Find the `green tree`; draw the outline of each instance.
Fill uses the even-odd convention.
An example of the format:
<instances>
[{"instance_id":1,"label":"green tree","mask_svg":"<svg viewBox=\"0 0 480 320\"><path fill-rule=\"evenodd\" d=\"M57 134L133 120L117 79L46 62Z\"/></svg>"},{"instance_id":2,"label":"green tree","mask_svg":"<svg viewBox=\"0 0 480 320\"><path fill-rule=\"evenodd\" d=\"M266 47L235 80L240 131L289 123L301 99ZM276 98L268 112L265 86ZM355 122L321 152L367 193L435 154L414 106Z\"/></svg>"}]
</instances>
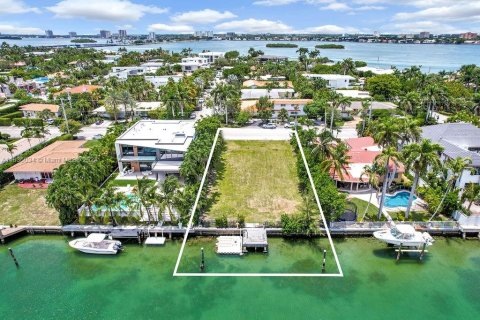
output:
<instances>
[{"instance_id":1,"label":"green tree","mask_svg":"<svg viewBox=\"0 0 480 320\"><path fill-rule=\"evenodd\" d=\"M379 207L378 216L379 221L383 212L383 208L388 185L389 181L389 177L395 170L398 165L398 161L400 156L396 148L386 145L387 147L383 149L381 153L375 157L375 161L376 165L380 166L385 168L384 173L382 184L382 192ZM391 169L391 161L393 165Z\"/></svg>"},{"instance_id":2,"label":"green tree","mask_svg":"<svg viewBox=\"0 0 480 320\"><path fill-rule=\"evenodd\" d=\"M260 97L258 101L256 106L257 112L257 116L264 121L267 121L272 118L273 112L273 102L271 102L267 96L262 96L264 97Z\"/></svg>"},{"instance_id":3,"label":"green tree","mask_svg":"<svg viewBox=\"0 0 480 320\"><path fill-rule=\"evenodd\" d=\"M117 91L111 91L107 93L107 96L105 100L105 108L107 112L113 115L115 122L117 122L118 118L119 110L119 106L121 102L119 95Z\"/></svg>"},{"instance_id":4,"label":"green tree","mask_svg":"<svg viewBox=\"0 0 480 320\"><path fill-rule=\"evenodd\" d=\"M82 125L80 122L73 120L68 120L68 125L64 122L61 123L59 127L60 132L64 134L69 133L73 135L79 133L82 127Z\"/></svg>"},{"instance_id":5,"label":"green tree","mask_svg":"<svg viewBox=\"0 0 480 320\"><path fill-rule=\"evenodd\" d=\"M378 75L367 79L366 87L372 96L379 96L383 97L388 100L392 100L394 98L399 94L401 85L399 80L396 76L389 74L383 75Z\"/></svg>"},{"instance_id":6,"label":"green tree","mask_svg":"<svg viewBox=\"0 0 480 320\"><path fill-rule=\"evenodd\" d=\"M415 191L417 187L420 176L426 174L429 167L438 168L441 164L439 156L443 149L439 144L433 143L430 140L424 139L419 143L413 143L404 147L402 151L402 156L407 168L413 170L415 176L411 189L405 216L408 219L412 204Z\"/></svg>"},{"instance_id":7,"label":"green tree","mask_svg":"<svg viewBox=\"0 0 480 320\"><path fill-rule=\"evenodd\" d=\"M281 108L278 114L278 116L277 116L280 121L284 123L285 122L288 120L289 116L288 112L285 108Z\"/></svg>"},{"instance_id":8,"label":"green tree","mask_svg":"<svg viewBox=\"0 0 480 320\"><path fill-rule=\"evenodd\" d=\"M464 189L464 193L462 195L462 200L466 201L465 200L470 202L468 206L468 210L470 210L472 205L474 201L476 201L480 199L480 185L474 183L470 183L466 185Z\"/></svg>"},{"instance_id":9,"label":"green tree","mask_svg":"<svg viewBox=\"0 0 480 320\"><path fill-rule=\"evenodd\" d=\"M4 150L6 150L10 155L11 159L13 159L13 156L14 152L17 148L18 147L14 144L9 142L6 142L5 145Z\"/></svg>"},{"instance_id":10,"label":"green tree","mask_svg":"<svg viewBox=\"0 0 480 320\"><path fill-rule=\"evenodd\" d=\"M383 168L378 166L374 163L375 164L364 166L362 173L360 176L360 180L364 182L363 177L366 175L368 178L368 182L369 186L375 190L375 194L377 195L379 190L379 176L383 174ZM369 207L370 206L373 193L371 192L370 192L368 204L367 205L360 221L363 221L368 211Z\"/></svg>"}]
</instances>

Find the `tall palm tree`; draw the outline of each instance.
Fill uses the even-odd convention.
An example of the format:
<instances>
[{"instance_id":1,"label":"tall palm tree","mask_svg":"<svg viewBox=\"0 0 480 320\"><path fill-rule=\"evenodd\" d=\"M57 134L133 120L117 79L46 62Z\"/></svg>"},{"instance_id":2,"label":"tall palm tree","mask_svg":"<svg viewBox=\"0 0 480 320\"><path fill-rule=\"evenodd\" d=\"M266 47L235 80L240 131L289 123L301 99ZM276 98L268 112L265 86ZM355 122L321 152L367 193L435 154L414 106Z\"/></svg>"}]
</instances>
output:
<instances>
[{"instance_id":1,"label":"tall palm tree","mask_svg":"<svg viewBox=\"0 0 480 320\"><path fill-rule=\"evenodd\" d=\"M162 194L160 197L159 201L162 206L166 207L170 215L171 221L176 221L176 218L173 213L173 205L175 201L176 195L179 188L179 184L178 179L173 176L168 176L163 183L161 188L162 190Z\"/></svg>"},{"instance_id":2,"label":"tall palm tree","mask_svg":"<svg viewBox=\"0 0 480 320\"><path fill-rule=\"evenodd\" d=\"M123 90L119 92L118 93L117 97L118 99L120 104L123 104L124 109L125 119L128 120L127 113L127 108L130 108L130 113L131 119L133 122L134 110L135 105L136 107L136 103L135 101L127 90Z\"/></svg>"},{"instance_id":3,"label":"tall palm tree","mask_svg":"<svg viewBox=\"0 0 480 320\"><path fill-rule=\"evenodd\" d=\"M385 168L383 172L382 191L381 197L378 214L378 219L380 219L383 212L384 201L386 195L390 172L396 171L390 169L390 163L392 162L394 167L398 165L398 160L400 156L396 148L389 146L384 148L380 154L375 157L375 161L376 165L380 166Z\"/></svg>"},{"instance_id":4,"label":"tall palm tree","mask_svg":"<svg viewBox=\"0 0 480 320\"><path fill-rule=\"evenodd\" d=\"M470 202L468 208L469 211L474 201L479 199L480 197L480 185L474 183L471 183L467 184L462 195L462 199Z\"/></svg>"},{"instance_id":5,"label":"tall palm tree","mask_svg":"<svg viewBox=\"0 0 480 320\"><path fill-rule=\"evenodd\" d=\"M345 143L341 142L334 148L332 153L330 157L325 159L321 162L320 166L324 172L330 172L333 180L336 174L342 181L344 178L344 174L348 174L347 169L349 162L350 157L347 153L349 149Z\"/></svg>"},{"instance_id":6,"label":"tall palm tree","mask_svg":"<svg viewBox=\"0 0 480 320\"><path fill-rule=\"evenodd\" d=\"M231 99L234 99L239 97L239 92L238 88L232 85L224 84L218 84L212 91L212 95L215 103L219 105L220 109L224 109L225 115L225 123L228 124L228 106L227 101Z\"/></svg>"},{"instance_id":7,"label":"tall palm tree","mask_svg":"<svg viewBox=\"0 0 480 320\"><path fill-rule=\"evenodd\" d=\"M372 122L372 129L371 129L373 137L376 143L380 145L382 148L393 147L398 150L398 144L401 139L401 130L399 126L398 120L394 118L387 118L385 119L380 119L375 121L375 123Z\"/></svg>"},{"instance_id":8,"label":"tall palm tree","mask_svg":"<svg viewBox=\"0 0 480 320\"><path fill-rule=\"evenodd\" d=\"M400 129L401 143L402 145L406 143L407 142L411 143L413 142L417 142L420 140L422 131L418 124L417 120L416 120L412 118L408 117L403 119L404 120L399 123Z\"/></svg>"},{"instance_id":9,"label":"tall palm tree","mask_svg":"<svg viewBox=\"0 0 480 320\"><path fill-rule=\"evenodd\" d=\"M374 164L370 165L368 165L364 166L360 179L362 182L365 175L368 177L368 184L374 189L376 194L378 194L379 182L379 176L384 173L383 172L383 168L378 166ZM369 207L371 203L373 193L370 193L370 195L369 200L364 212L360 221L363 221L365 216L368 211Z\"/></svg>"},{"instance_id":10,"label":"tall palm tree","mask_svg":"<svg viewBox=\"0 0 480 320\"><path fill-rule=\"evenodd\" d=\"M432 83L427 86L426 87L423 93L424 98L427 105L427 110L425 120L427 122L429 117L430 117L431 112L433 112L438 102L445 98L445 94L442 88L436 83Z\"/></svg>"},{"instance_id":11,"label":"tall palm tree","mask_svg":"<svg viewBox=\"0 0 480 320\"><path fill-rule=\"evenodd\" d=\"M79 199L81 199L81 201L85 206L86 207L91 216L93 213L92 207L94 204L98 199L100 192L100 190L98 186L87 181L80 181L80 187L76 196Z\"/></svg>"},{"instance_id":12,"label":"tall palm tree","mask_svg":"<svg viewBox=\"0 0 480 320\"><path fill-rule=\"evenodd\" d=\"M314 146L311 152L311 154L318 157L322 161L332 156L333 150L335 148L337 141L330 131L324 129L319 133L313 141Z\"/></svg>"},{"instance_id":13,"label":"tall palm tree","mask_svg":"<svg viewBox=\"0 0 480 320\"><path fill-rule=\"evenodd\" d=\"M103 192L98 200L99 204L106 208L109 213L110 213L110 217L112 220L113 227L117 225L113 212L113 209L117 208L118 204L116 193L114 187L110 186L108 186L104 188Z\"/></svg>"},{"instance_id":14,"label":"tall palm tree","mask_svg":"<svg viewBox=\"0 0 480 320\"><path fill-rule=\"evenodd\" d=\"M413 170L414 174L414 179L410 193L405 218L408 219L412 204L415 191L417 187L420 176L426 173L430 166L435 168L440 166L441 162L439 156L443 149L443 147L438 144L434 143L427 139L423 139L420 143L413 143L404 147L402 154L406 167Z\"/></svg>"},{"instance_id":15,"label":"tall palm tree","mask_svg":"<svg viewBox=\"0 0 480 320\"><path fill-rule=\"evenodd\" d=\"M367 121L367 116L368 118L368 122L370 122L372 114L372 103L370 99L366 99L368 100L363 100L361 104L362 104L362 113L363 117L362 128L362 135L364 134Z\"/></svg>"},{"instance_id":16,"label":"tall palm tree","mask_svg":"<svg viewBox=\"0 0 480 320\"><path fill-rule=\"evenodd\" d=\"M355 65L354 61L350 58L346 58L348 59L344 59L340 64L344 75L345 75L350 72L354 70L355 69Z\"/></svg>"},{"instance_id":17,"label":"tall palm tree","mask_svg":"<svg viewBox=\"0 0 480 320\"><path fill-rule=\"evenodd\" d=\"M414 91L411 91L399 97L398 106L405 112L411 114L413 114L415 109L420 105L420 97L418 93Z\"/></svg>"},{"instance_id":18,"label":"tall palm tree","mask_svg":"<svg viewBox=\"0 0 480 320\"><path fill-rule=\"evenodd\" d=\"M139 200L140 203L139 208L140 212L140 216L143 216L142 212L142 208L145 208L149 224L154 218L151 213L151 209L153 200L157 198L157 192L158 188L156 186L154 181L145 177L141 179L137 179L137 185L133 189L134 193Z\"/></svg>"},{"instance_id":19,"label":"tall palm tree","mask_svg":"<svg viewBox=\"0 0 480 320\"><path fill-rule=\"evenodd\" d=\"M112 113L114 117L114 121L117 122L118 118L119 108L120 103L121 105L121 101L118 93L119 92L111 90L113 91L108 92L105 101L106 110Z\"/></svg>"}]
</instances>

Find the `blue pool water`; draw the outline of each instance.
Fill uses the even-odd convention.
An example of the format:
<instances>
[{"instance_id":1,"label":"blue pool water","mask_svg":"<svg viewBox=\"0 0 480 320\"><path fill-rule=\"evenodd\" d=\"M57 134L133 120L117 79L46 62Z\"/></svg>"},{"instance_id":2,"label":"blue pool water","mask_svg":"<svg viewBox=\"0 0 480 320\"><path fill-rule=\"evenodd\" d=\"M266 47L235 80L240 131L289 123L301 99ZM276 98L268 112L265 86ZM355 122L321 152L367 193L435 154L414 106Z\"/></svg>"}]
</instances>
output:
<instances>
[{"instance_id":1,"label":"blue pool water","mask_svg":"<svg viewBox=\"0 0 480 320\"><path fill-rule=\"evenodd\" d=\"M47 77L41 77L33 79L34 81L38 83L43 84L49 81L49 78Z\"/></svg>"},{"instance_id":2,"label":"blue pool water","mask_svg":"<svg viewBox=\"0 0 480 320\"><path fill-rule=\"evenodd\" d=\"M386 196L385 199L385 206L390 208L399 207L405 207L408 205L408 201L410 193L406 191L401 191L403 192L399 192L393 196ZM418 199L417 198L414 194L413 199L414 200Z\"/></svg>"}]
</instances>

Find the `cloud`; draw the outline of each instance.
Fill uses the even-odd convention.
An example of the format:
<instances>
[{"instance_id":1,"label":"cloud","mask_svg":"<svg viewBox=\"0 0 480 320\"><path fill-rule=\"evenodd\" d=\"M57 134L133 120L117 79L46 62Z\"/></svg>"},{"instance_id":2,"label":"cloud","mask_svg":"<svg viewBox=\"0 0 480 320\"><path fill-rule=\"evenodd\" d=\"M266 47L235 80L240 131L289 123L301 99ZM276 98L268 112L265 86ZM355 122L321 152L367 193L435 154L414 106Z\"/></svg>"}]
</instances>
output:
<instances>
[{"instance_id":1,"label":"cloud","mask_svg":"<svg viewBox=\"0 0 480 320\"><path fill-rule=\"evenodd\" d=\"M293 29L289 26L285 24L280 21L275 21L263 19L259 19L249 18L251 19L237 20L222 23L215 26L215 29L227 31L243 32L248 33L274 33L278 34L285 33L292 33Z\"/></svg>"},{"instance_id":2,"label":"cloud","mask_svg":"<svg viewBox=\"0 0 480 320\"><path fill-rule=\"evenodd\" d=\"M193 24L198 24L213 23L217 22L221 20L229 19L238 17L236 15L229 11L220 12L215 10L209 9L206 9L198 11L190 11L181 13L174 16L170 19L176 23Z\"/></svg>"},{"instance_id":3,"label":"cloud","mask_svg":"<svg viewBox=\"0 0 480 320\"><path fill-rule=\"evenodd\" d=\"M158 31L170 33L193 33L194 29L191 26L187 25L170 25L159 23L155 24L151 24L148 28L148 31Z\"/></svg>"},{"instance_id":4,"label":"cloud","mask_svg":"<svg viewBox=\"0 0 480 320\"><path fill-rule=\"evenodd\" d=\"M82 18L94 20L119 21L135 21L141 18L146 14L158 14L167 12L169 10L151 5L146 5L134 3L128 0L98 0L98 1L86 4L84 0L63 0L52 6L46 8L50 11L54 13L56 18Z\"/></svg>"},{"instance_id":5,"label":"cloud","mask_svg":"<svg viewBox=\"0 0 480 320\"><path fill-rule=\"evenodd\" d=\"M129 24L125 24L123 25L119 25L115 26L119 29L126 30L134 30L136 29L133 25Z\"/></svg>"},{"instance_id":6,"label":"cloud","mask_svg":"<svg viewBox=\"0 0 480 320\"><path fill-rule=\"evenodd\" d=\"M265 6L280 6L287 5L293 3L298 2L298 0L261 0L257 1L254 1L253 3L254 5Z\"/></svg>"},{"instance_id":7,"label":"cloud","mask_svg":"<svg viewBox=\"0 0 480 320\"><path fill-rule=\"evenodd\" d=\"M476 22L480 21L480 2L472 2L468 4L462 3L456 3L451 5L438 7L434 7L428 8L414 12L401 12L394 15L394 20L417 20L426 19L431 20L454 21L463 21Z\"/></svg>"},{"instance_id":8,"label":"cloud","mask_svg":"<svg viewBox=\"0 0 480 320\"><path fill-rule=\"evenodd\" d=\"M44 34L44 30L34 27L21 27L12 25L4 24L0 24L0 33L9 34Z\"/></svg>"},{"instance_id":9,"label":"cloud","mask_svg":"<svg viewBox=\"0 0 480 320\"><path fill-rule=\"evenodd\" d=\"M355 8L355 10L362 11L366 11L379 10L383 10L387 8L383 6L379 6L367 5L366 6L362 6Z\"/></svg>"},{"instance_id":10,"label":"cloud","mask_svg":"<svg viewBox=\"0 0 480 320\"><path fill-rule=\"evenodd\" d=\"M34 7L32 7L26 4L21 0L0 0L0 14L19 14L32 12L37 13L41 13L41 12L38 8Z\"/></svg>"},{"instance_id":11,"label":"cloud","mask_svg":"<svg viewBox=\"0 0 480 320\"><path fill-rule=\"evenodd\" d=\"M361 31L356 28L352 27L342 27L335 25L324 25L320 26L307 28L302 31L298 31L301 33L309 33L330 34L339 34L350 33L348 34L357 33L361 33L359 32Z\"/></svg>"},{"instance_id":12,"label":"cloud","mask_svg":"<svg viewBox=\"0 0 480 320\"><path fill-rule=\"evenodd\" d=\"M395 23L383 26L381 30L386 30L382 33L392 33L396 34L413 33L418 33L423 31L427 31L438 34L450 34L463 33L469 30L463 30L451 25L439 22L426 20L422 21L399 23Z\"/></svg>"},{"instance_id":13,"label":"cloud","mask_svg":"<svg viewBox=\"0 0 480 320\"><path fill-rule=\"evenodd\" d=\"M325 6L324 6L319 9L324 10L343 11L351 11L352 9L351 7L344 3L333 2Z\"/></svg>"}]
</instances>

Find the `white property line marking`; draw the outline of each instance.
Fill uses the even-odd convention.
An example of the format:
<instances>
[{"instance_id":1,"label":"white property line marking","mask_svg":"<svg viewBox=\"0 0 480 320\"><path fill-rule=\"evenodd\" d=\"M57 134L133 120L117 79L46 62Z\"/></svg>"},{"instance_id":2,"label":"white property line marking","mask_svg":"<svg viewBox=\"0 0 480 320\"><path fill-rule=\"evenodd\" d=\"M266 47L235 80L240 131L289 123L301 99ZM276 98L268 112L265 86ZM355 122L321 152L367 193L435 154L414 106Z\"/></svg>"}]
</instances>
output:
<instances>
[{"instance_id":1,"label":"white property line marking","mask_svg":"<svg viewBox=\"0 0 480 320\"><path fill-rule=\"evenodd\" d=\"M184 250L190 229L192 228L193 219L208 171L210 165L220 132L224 128L218 128L210 153L197 195L187 227L177 261L174 269L173 276L190 277L343 277L343 272L335 249L333 243L319 199L303 150L297 131L294 131L296 138L302 157L313 191L325 228L327 235L335 260L339 273L179 273L178 270Z\"/></svg>"}]
</instances>

